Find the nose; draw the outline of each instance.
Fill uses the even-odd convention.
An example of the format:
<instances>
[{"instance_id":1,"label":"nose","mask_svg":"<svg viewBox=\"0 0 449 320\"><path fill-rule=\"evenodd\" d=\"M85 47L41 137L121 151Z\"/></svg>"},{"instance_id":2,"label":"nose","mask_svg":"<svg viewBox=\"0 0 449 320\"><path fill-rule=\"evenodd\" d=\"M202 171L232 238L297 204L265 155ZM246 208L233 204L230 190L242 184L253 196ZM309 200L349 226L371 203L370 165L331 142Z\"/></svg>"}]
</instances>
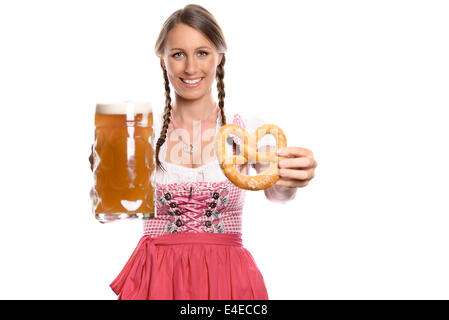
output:
<instances>
[{"instance_id":1,"label":"nose","mask_svg":"<svg viewBox=\"0 0 449 320\"><path fill-rule=\"evenodd\" d=\"M196 58L192 55L191 55L186 59L185 72L187 74L192 75L196 73L197 69L197 63Z\"/></svg>"}]
</instances>

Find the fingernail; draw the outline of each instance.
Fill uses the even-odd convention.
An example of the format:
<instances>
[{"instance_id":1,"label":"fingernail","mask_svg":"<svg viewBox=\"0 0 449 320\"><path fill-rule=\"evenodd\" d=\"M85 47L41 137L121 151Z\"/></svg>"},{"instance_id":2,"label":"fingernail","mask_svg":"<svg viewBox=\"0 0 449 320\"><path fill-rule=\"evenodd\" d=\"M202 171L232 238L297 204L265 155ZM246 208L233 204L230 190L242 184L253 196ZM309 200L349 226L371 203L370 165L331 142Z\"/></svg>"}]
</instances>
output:
<instances>
[{"instance_id":1,"label":"fingernail","mask_svg":"<svg viewBox=\"0 0 449 320\"><path fill-rule=\"evenodd\" d=\"M279 162L279 166L282 167L286 164L286 161L284 160L280 161Z\"/></svg>"},{"instance_id":2,"label":"fingernail","mask_svg":"<svg viewBox=\"0 0 449 320\"><path fill-rule=\"evenodd\" d=\"M277 151L277 155L281 156L284 155L284 149L278 149Z\"/></svg>"}]
</instances>

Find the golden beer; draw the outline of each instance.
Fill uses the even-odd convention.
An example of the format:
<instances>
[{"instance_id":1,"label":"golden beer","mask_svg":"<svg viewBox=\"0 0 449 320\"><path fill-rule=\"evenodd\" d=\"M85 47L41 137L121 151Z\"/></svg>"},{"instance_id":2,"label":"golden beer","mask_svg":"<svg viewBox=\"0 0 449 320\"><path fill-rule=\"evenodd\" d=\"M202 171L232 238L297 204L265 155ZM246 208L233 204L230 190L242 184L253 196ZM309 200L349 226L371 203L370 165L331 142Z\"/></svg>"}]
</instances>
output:
<instances>
[{"instance_id":1,"label":"golden beer","mask_svg":"<svg viewBox=\"0 0 449 320\"><path fill-rule=\"evenodd\" d=\"M153 118L152 107L150 103L121 103L119 104L97 104L95 118L95 139L93 153L94 188L92 190L93 210L96 218L101 222L114 221L118 219L139 218L154 218L153 186L150 179L154 168L154 153L151 144L151 139L153 132Z\"/></svg>"}]
</instances>

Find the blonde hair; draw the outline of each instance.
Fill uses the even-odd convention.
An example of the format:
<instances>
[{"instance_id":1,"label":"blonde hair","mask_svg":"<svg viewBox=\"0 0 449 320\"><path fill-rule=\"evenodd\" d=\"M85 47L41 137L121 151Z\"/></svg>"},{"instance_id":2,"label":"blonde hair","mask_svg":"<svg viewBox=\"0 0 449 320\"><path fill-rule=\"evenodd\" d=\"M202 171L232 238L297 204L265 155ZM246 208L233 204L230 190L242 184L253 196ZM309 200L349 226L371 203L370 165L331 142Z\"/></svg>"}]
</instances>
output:
<instances>
[{"instance_id":1,"label":"blonde hair","mask_svg":"<svg viewBox=\"0 0 449 320\"><path fill-rule=\"evenodd\" d=\"M171 29L181 22L203 33L213 44L219 53L223 54L221 62L217 67L216 74L218 97L218 105L220 112L222 125L226 125L226 119L224 111L224 100L225 96L224 83L223 79L225 74L224 67L226 61L225 54L227 47L223 33L216 20L211 13L201 6L194 4L190 4L181 9L175 11L165 22L156 42L155 49L156 55L160 57L164 54L165 43L167 35ZM156 144L155 154L157 167L163 170L159 157L159 152L161 147L165 141L169 124L172 107L169 82L167 72L161 62L161 67L163 72L165 91L165 106L163 116L163 123L159 138Z\"/></svg>"}]
</instances>

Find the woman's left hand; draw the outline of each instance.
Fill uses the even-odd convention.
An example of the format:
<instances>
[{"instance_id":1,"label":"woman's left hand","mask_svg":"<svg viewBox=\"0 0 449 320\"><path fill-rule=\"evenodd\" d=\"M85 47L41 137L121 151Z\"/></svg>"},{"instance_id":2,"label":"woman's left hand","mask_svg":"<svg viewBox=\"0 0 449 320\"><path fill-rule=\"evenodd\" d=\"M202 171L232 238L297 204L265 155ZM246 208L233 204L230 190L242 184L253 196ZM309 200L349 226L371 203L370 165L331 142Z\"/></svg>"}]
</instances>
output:
<instances>
[{"instance_id":1,"label":"woman's left hand","mask_svg":"<svg viewBox=\"0 0 449 320\"><path fill-rule=\"evenodd\" d=\"M313 179L315 175L315 168L317 167L317 163L314 158L312 151L308 149L299 147L286 147L278 150L278 156L282 158L279 161L279 172L280 178L276 183L276 185L294 188L303 187L307 186L311 179Z\"/></svg>"}]
</instances>

